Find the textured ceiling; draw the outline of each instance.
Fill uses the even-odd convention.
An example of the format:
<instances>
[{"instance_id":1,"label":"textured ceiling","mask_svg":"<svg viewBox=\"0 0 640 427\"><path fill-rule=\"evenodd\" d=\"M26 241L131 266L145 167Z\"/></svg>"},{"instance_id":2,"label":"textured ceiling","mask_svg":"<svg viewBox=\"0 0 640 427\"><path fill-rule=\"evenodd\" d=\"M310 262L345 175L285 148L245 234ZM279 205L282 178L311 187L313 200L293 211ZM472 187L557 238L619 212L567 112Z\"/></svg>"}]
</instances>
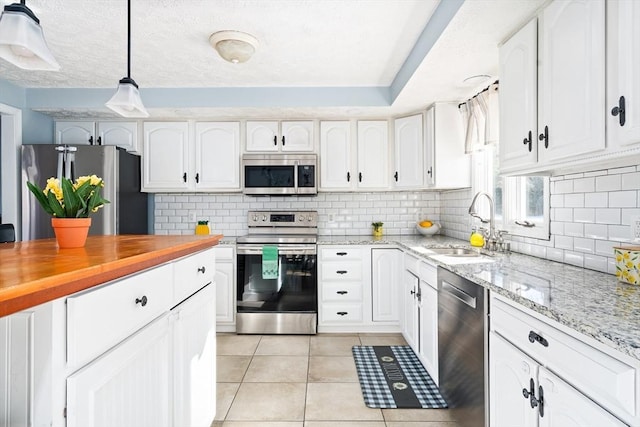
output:
<instances>
[{"instance_id":1,"label":"textured ceiling","mask_svg":"<svg viewBox=\"0 0 640 427\"><path fill-rule=\"evenodd\" d=\"M438 5L438 0L132 0L132 78L143 88L289 87L389 87ZM403 114L442 100L460 100L472 95L478 86L462 84L462 79L475 74L497 75L498 44L533 15L545 0L466 0L392 105L388 107L355 107L315 108L311 99L307 108L244 108L150 109L151 117L338 117L342 115L378 117ZM126 73L126 0L27 0L27 4L40 19L49 45L62 68L59 72L24 71L0 60L0 78L26 88L112 88ZM245 64L230 64L221 59L208 43L210 33L229 29L243 31L255 35L260 44L255 55ZM50 108L38 110L57 117L107 116L106 110ZM0 0L0 5L9 4L15 0Z\"/></svg>"}]
</instances>

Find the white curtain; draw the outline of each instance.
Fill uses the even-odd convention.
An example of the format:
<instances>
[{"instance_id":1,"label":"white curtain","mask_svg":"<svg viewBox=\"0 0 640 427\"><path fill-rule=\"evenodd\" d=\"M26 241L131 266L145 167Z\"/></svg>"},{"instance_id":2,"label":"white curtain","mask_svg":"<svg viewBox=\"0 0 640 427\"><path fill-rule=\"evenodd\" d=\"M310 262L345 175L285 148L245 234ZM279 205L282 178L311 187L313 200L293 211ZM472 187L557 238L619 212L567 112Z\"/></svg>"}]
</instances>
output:
<instances>
[{"instance_id":1,"label":"white curtain","mask_svg":"<svg viewBox=\"0 0 640 427\"><path fill-rule=\"evenodd\" d=\"M498 125L499 121L498 100L498 83L494 83L485 90L476 95L469 100L460 104L459 108L465 128L465 152L470 153L479 149L488 144L498 142Z\"/></svg>"}]
</instances>

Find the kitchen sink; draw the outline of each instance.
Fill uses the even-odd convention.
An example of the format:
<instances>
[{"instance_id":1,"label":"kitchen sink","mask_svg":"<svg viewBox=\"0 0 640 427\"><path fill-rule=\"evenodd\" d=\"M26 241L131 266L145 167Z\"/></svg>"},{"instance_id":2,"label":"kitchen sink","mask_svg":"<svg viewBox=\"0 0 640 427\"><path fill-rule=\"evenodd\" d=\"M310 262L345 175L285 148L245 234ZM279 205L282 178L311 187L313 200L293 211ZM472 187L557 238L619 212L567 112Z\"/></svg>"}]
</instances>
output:
<instances>
[{"instance_id":1,"label":"kitchen sink","mask_svg":"<svg viewBox=\"0 0 640 427\"><path fill-rule=\"evenodd\" d=\"M428 250L433 252L433 253L441 255L445 255L453 257L478 257L482 254L477 250L465 248L429 248Z\"/></svg>"}]
</instances>

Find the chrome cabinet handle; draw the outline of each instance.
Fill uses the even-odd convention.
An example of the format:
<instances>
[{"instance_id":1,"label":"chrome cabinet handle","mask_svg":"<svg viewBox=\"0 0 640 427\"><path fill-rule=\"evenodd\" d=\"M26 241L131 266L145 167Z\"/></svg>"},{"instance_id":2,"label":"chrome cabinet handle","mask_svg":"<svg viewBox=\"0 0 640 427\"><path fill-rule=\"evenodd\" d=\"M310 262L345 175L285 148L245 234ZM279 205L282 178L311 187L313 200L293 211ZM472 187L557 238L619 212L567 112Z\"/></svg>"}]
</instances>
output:
<instances>
[{"instance_id":1,"label":"chrome cabinet handle","mask_svg":"<svg viewBox=\"0 0 640 427\"><path fill-rule=\"evenodd\" d=\"M146 305L148 301L147 297L144 295L143 294L142 298L136 298L135 303L136 304L141 304L142 307L146 306Z\"/></svg>"}]
</instances>

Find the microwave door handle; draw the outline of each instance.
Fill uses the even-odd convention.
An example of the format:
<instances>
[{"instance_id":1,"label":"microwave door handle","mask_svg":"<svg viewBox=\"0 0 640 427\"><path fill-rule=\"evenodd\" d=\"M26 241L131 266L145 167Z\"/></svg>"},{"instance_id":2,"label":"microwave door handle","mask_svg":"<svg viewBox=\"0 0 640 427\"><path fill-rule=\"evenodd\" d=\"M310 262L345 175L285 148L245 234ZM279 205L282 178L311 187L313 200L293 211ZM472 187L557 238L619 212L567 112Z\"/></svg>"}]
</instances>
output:
<instances>
[{"instance_id":1,"label":"microwave door handle","mask_svg":"<svg viewBox=\"0 0 640 427\"><path fill-rule=\"evenodd\" d=\"M299 161L297 160L295 161L294 162L294 192L297 193L298 193L299 187L299 178L298 173L299 175L299 169L298 164L299 166Z\"/></svg>"}]
</instances>

